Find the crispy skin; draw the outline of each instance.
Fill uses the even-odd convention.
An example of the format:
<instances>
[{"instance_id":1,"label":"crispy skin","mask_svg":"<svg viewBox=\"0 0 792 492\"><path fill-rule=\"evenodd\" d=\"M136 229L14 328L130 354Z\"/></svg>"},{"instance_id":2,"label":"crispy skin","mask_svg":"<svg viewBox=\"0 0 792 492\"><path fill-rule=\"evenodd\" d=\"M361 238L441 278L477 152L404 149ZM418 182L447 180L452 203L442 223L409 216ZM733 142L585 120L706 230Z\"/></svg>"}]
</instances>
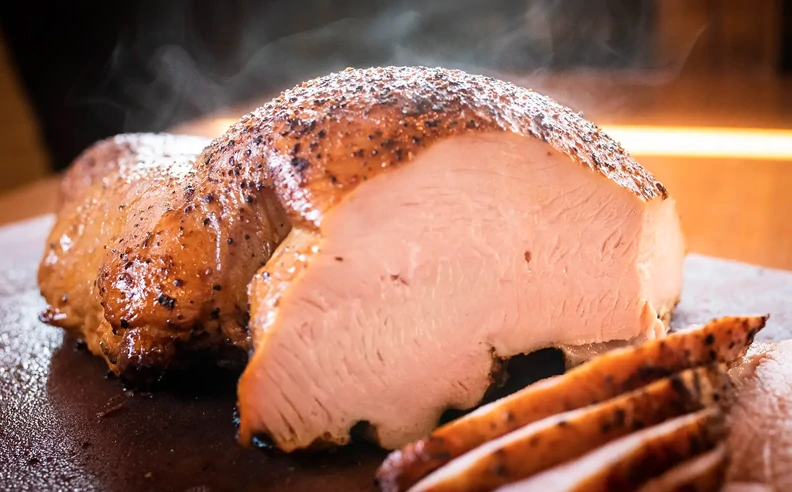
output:
<instances>
[{"instance_id":1,"label":"crispy skin","mask_svg":"<svg viewBox=\"0 0 792 492\"><path fill-rule=\"evenodd\" d=\"M712 450L695 457L681 464L647 483L639 489L639 492L675 492L679 491L716 492L721 489L725 481L726 471L729 461L729 453L726 445L722 442Z\"/></svg>"},{"instance_id":2,"label":"crispy skin","mask_svg":"<svg viewBox=\"0 0 792 492\"><path fill-rule=\"evenodd\" d=\"M539 490L597 492L634 490L650 480L663 474L683 462L715 447L726 434L723 415L720 410L711 408L677 418L617 440L577 460L544 472L529 479L498 489L510 492Z\"/></svg>"},{"instance_id":3,"label":"crispy skin","mask_svg":"<svg viewBox=\"0 0 792 492\"><path fill-rule=\"evenodd\" d=\"M727 393L731 391L731 384L723 366L694 368L652 383L645 387L595 405L551 416L505 435L462 456L436 471L410 490L417 492L487 491L528 477L581 456L605 444L642 428L655 425L692 411L696 411L726 400Z\"/></svg>"},{"instance_id":4,"label":"crispy skin","mask_svg":"<svg viewBox=\"0 0 792 492\"><path fill-rule=\"evenodd\" d=\"M647 201L668 196L665 187L640 165L617 143L580 115L542 95L507 82L454 70L420 67L387 67L361 70L352 69L302 83L243 118L212 146L219 149L226 140L238 142L235 158L240 161L248 150L254 155L262 154L270 164L273 181L295 227L317 229L324 214L359 184L380 174L407 164L421 151L440 139L471 132L509 131L542 139L577 162L607 177Z\"/></svg>"},{"instance_id":5,"label":"crispy skin","mask_svg":"<svg viewBox=\"0 0 792 492\"><path fill-rule=\"evenodd\" d=\"M157 378L167 369L179 369L206 355L222 364L243 365L248 347L246 286L257 269L264 264L290 227L282 209L265 183L268 176L254 157L239 165L225 158L222 166L211 163L206 155L198 155L209 141L200 138L164 135L135 134L119 136L97 143L79 156L63 178L61 206L39 269L39 286L50 307L41 317L47 322L67 329L85 340L92 353L102 356L112 371L127 379L141 382ZM211 150L217 161L229 145Z\"/></svg>"},{"instance_id":6,"label":"crispy skin","mask_svg":"<svg viewBox=\"0 0 792 492\"><path fill-rule=\"evenodd\" d=\"M432 471L458 456L488 441L504 435L528 424L555 414L603 401L680 371L715 361L729 363L744 354L757 332L764 327L768 316L758 317L727 317L715 320L700 328L674 333L663 339L652 341L636 347L615 350L574 369L566 374L541 381L515 394L487 405L434 431L431 435L390 454L377 472L379 486L386 491L406 490Z\"/></svg>"}]
</instances>

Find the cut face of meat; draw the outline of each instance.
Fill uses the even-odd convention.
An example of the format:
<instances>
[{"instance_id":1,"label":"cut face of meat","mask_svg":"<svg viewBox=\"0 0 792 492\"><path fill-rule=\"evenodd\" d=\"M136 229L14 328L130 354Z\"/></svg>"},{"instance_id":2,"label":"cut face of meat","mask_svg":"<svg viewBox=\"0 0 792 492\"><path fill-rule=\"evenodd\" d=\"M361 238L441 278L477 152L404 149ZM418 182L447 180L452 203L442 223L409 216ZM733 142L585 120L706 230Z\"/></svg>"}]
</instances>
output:
<instances>
[{"instance_id":1,"label":"cut face of meat","mask_svg":"<svg viewBox=\"0 0 792 492\"><path fill-rule=\"evenodd\" d=\"M729 417L731 429L729 443L732 453L732 459L728 474L728 480L738 482L754 482L753 488L764 486L777 491L792 490L792 402L792 340L775 344L762 344L754 346L739 365L732 369L731 374L737 388L736 399Z\"/></svg>"},{"instance_id":2,"label":"cut face of meat","mask_svg":"<svg viewBox=\"0 0 792 492\"><path fill-rule=\"evenodd\" d=\"M383 447L393 448L428 432L445 409L474 407L488 387L493 354L506 357L560 344L577 345L644 336L652 339L665 333L657 312L671 310L681 286L682 240L671 199L647 204L601 176L574 164L539 140L507 134L453 137L428 149L408 167L373 180L356 190L324 217L320 237L307 241L317 250L306 263L306 269L281 298L277 309L255 280L251 298L264 301L263 319L275 313L252 370L270 373L255 382L263 404L255 410L284 449L305 446L327 434L332 441L345 442L348 431L358 420L371 422ZM283 257L292 255L308 233L297 232L283 244ZM280 394L295 405L282 407L265 395ZM294 367L296 352L315 351ZM289 375L280 384L274 374ZM276 276L277 266L266 270Z\"/></svg>"},{"instance_id":3,"label":"cut face of meat","mask_svg":"<svg viewBox=\"0 0 792 492\"><path fill-rule=\"evenodd\" d=\"M350 429L364 421L382 447L394 448L429 432L447 408L469 409L478 403L489 385L493 360L548 347L658 338L665 334L664 321L678 299L681 287L684 244L674 203L663 186L626 154L620 146L574 112L538 94L500 81L446 69L392 68L347 71L302 84L240 121L227 136L261 152L271 165L272 182L295 227L250 285L251 331L256 351L240 382L241 439L248 443L255 434L266 434L284 451L306 448L320 442L347 443ZM259 145L254 142L255 131L265 131L270 137Z\"/></svg>"},{"instance_id":4,"label":"cut face of meat","mask_svg":"<svg viewBox=\"0 0 792 492\"><path fill-rule=\"evenodd\" d=\"M158 379L165 371L186 368L197 359L242 368L248 349L246 290L248 282L288 232L290 225L270 188L263 187L264 173L251 154L245 164L234 166L233 146L222 140L208 146L208 140L195 137L137 134L119 136L97 143L80 156L63 177L62 203L39 269L39 286L50 307L41 317L47 322L67 329L85 341L90 351L104 358L112 372L136 383Z\"/></svg>"}]
</instances>

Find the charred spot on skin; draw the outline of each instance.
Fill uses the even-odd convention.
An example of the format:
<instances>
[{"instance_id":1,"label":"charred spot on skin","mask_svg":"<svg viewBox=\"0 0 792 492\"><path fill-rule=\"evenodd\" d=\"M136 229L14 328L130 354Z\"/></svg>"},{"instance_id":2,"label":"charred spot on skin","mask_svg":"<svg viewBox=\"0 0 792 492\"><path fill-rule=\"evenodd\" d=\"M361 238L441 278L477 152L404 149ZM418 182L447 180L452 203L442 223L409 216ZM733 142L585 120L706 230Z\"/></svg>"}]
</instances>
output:
<instances>
[{"instance_id":1,"label":"charred spot on skin","mask_svg":"<svg viewBox=\"0 0 792 492\"><path fill-rule=\"evenodd\" d=\"M302 173L310 167L310 163L305 159L299 157L295 157L291 159L290 165L299 173Z\"/></svg>"},{"instance_id":2,"label":"charred spot on skin","mask_svg":"<svg viewBox=\"0 0 792 492\"><path fill-rule=\"evenodd\" d=\"M714 334L710 333L711 334L707 334L704 340L705 345L711 345L714 343L715 339L715 338Z\"/></svg>"},{"instance_id":3,"label":"charred spot on skin","mask_svg":"<svg viewBox=\"0 0 792 492\"><path fill-rule=\"evenodd\" d=\"M213 203L215 199L212 193L209 194L205 195L202 199L204 203L209 204Z\"/></svg>"},{"instance_id":4,"label":"charred spot on skin","mask_svg":"<svg viewBox=\"0 0 792 492\"><path fill-rule=\"evenodd\" d=\"M499 463L494 463L491 467L491 472L495 475L501 478L506 478L508 477L508 473L507 469L503 464Z\"/></svg>"},{"instance_id":5,"label":"charred spot on skin","mask_svg":"<svg viewBox=\"0 0 792 492\"><path fill-rule=\"evenodd\" d=\"M655 185L656 188L660 193L663 199L665 199L669 196L667 190L663 184L659 182L656 182Z\"/></svg>"},{"instance_id":6,"label":"charred spot on skin","mask_svg":"<svg viewBox=\"0 0 792 492\"><path fill-rule=\"evenodd\" d=\"M159 304L169 310L173 310L175 306L176 300L173 298L164 294L160 294L156 299Z\"/></svg>"},{"instance_id":7,"label":"charred spot on skin","mask_svg":"<svg viewBox=\"0 0 792 492\"><path fill-rule=\"evenodd\" d=\"M176 287L181 287L185 284L184 283L181 279L174 279L173 281L173 285Z\"/></svg>"},{"instance_id":8,"label":"charred spot on skin","mask_svg":"<svg viewBox=\"0 0 792 492\"><path fill-rule=\"evenodd\" d=\"M526 263L530 263L531 259L532 259L532 255L530 251L525 251L524 256Z\"/></svg>"},{"instance_id":9,"label":"charred spot on skin","mask_svg":"<svg viewBox=\"0 0 792 492\"><path fill-rule=\"evenodd\" d=\"M626 414L625 410L621 408L617 408L614 414L614 425L619 426L617 427L622 427L625 425L626 419Z\"/></svg>"},{"instance_id":10,"label":"charred spot on skin","mask_svg":"<svg viewBox=\"0 0 792 492\"><path fill-rule=\"evenodd\" d=\"M120 327L124 329L129 328L129 324L127 320L122 318L120 321Z\"/></svg>"},{"instance_id":11,"label":"charred spot on skin","mask_svg":"<svg viewBox=\"0 0 792 492\"><path fill-rule=\"evenodd\" d=\"M211 319L215 319L213 320L219 319L220 314L220 310L219 308L215 308L210 311L210 315Z\"/></svg>"},{"instance_id":12,"label":"charred spot on skin","mask_svg":"<svg viewBox=\"0 0 792 492\"><path fill-rule=\"evenodd\" d=\"M214 291L220 291L222 290L222 286L219 284L214 284L212 288L213 288Z\"/></svg>"},{"instance_id":13,"label":"charred spot on skin","mask_svg":"<svg viewBox=\"0 0 792 492\"><path fill-rule=\"evenodd\" d=\"M676 373L670 377L670 382L673 389L677 395L685 395L688 393L688 389L681 377L678 373Z\"/></svg>"}]
</instances>

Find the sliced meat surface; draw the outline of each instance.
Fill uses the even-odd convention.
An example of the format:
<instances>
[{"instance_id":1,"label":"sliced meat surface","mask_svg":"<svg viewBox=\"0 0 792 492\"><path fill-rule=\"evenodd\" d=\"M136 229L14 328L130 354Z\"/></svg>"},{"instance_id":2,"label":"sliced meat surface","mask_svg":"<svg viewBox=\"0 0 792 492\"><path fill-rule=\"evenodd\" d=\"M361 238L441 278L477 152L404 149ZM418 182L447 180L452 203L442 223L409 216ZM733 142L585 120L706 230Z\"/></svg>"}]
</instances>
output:
<instances>
[{"instance_id":1,"label":"sliced meat surface","mask_svg":"<svg viewBox=\"0 0 792 492\"><path fill-rule=\"evenodd\" d=\"M642 428L659 424L669 419L725 401L731 386L724 367L715 366L691 369L650 384L645 387L595 405L557 414L521 428L482 445L454 460L430 475L409 490L438 492L489 491L512 482L524 479L550 468L575 459L605 444Z\"/></svg>"},{"instance_id":2,"label":"sliced meat surface","mask_svg":"<svg viewBox=\"0 0 792 492\"><path fill-rule=\"evenodd\" d=\"M242 367L248 350L246 287L253 275L263 265L290 228L285 212L265 185L267 174L260 160L250 154L244 164L234 164L233 143L223 139L213 143L198 137L142 134L122 135L97 143L78 157L62 179L62 202L39 269L39 288L50 306L41 319L67 329L85 341L92 352L103 357L112 371L129 380L140 381L156 379L166 371L186 367L199 358Z\"/></svg>"},{"instance_id":3,"label":"sliced meat surface","mask_svg":"<svg viewBox=\"0 0 792 492\"><path fill-rule=\"evenodd\" d=\"M619 349L603 355L562 375L540 381L512 395L484 406L467 415L441 427L429 435L390 454L377 472L379 486L387 492L406 490L430 472L442 466L452 459L483 444L541 419L564 412L607 400L678 372L715 361L731 364L745 353L757 333L765 326L767 317L724 317L700 327L674 333L664 339L647 342L636 347Z\"/></svg>"},{"instance_id":4,"label":"sliced meat surface","mask_svg":"<svg viewBox=\"0 0 792 492\"><path fill-rule=\"evenodd\" d=\"M731 429L729 444L732 451L732 459L727 478L734 482L753 482L752 487L766 487L778 491L792 490L792 340L775 344L756 344L744 358L741 364L732 369L731 374L737 388L736 399L729 417Z\"/></svg>"},{"instance_id":5,"label":"sliced meat surface","mask_svg":"<svg viewBox=\"0 0 792 492\"><path fill-rule=\"evenodd\" d=\"M667 330L662 320L673 308L680 294L684 246L674 202L663 187L615 142L578 114L537 93L501 81L456 71L416 67L350 70L301 84L242 120L226 136L263 153L271 165L273 182L295 228L250 285L251 327L255 353L240 382L241 440L245 442L262 433L286 451L309 447L318 442L347 443L352 426L364 421L380 445L392 449L428 433L446 408L469 409L478 403L489 386L493 357L508 357L546 347L659 337ZM261 145L254 143L259 130L266 137Z\"/></svg>"},{"instance_id":6,"label":"sliced meat surface","mask_svg":"<svg viewBox=\"0 0 792 492\"><path fill-rule=\"evenodd\" d=\"M675 492L679 491L704 492L717 492L722 490L725 480L726 469L729 461L729 451L725 443L721 443L712 450L695 457L673 468L659 477L650 481L640 488L638 492Z\"/></svg>"},{"instance_id":7,"label":"sliced meat surface","mask_svg":"<svg viewBox=\"0 0 792 492\"><path fill-rule=\"evenodd\" d=\"M687 460L715 447L725 434L725 426L722 413L716 409L707 409L680 417L627 436L600 448L576 460L536 475L529 479L499 488L503 492L527 491L584 492L635 490L649 480L659 476Z\"/></svg>"}]
</instances>

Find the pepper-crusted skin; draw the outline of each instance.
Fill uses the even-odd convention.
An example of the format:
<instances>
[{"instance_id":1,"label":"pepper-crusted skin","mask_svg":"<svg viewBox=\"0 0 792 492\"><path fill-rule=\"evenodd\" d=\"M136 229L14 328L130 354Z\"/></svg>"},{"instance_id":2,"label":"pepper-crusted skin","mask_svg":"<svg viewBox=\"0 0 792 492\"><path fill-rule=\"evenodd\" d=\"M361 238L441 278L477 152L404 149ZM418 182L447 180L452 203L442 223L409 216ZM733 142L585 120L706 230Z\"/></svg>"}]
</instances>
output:
<instances>
[{"instance_id":1,"label":"pepper-crusted skin","mask_svg":"<svg viewBox=\"0 0 792 492\"><path fill-rule=\"evenodd\" d=\"M233 125L224 137L214 142L211 148L221 150L230 141L242 144L234 157L260 156L269 163L272 181L295 226L319 227L325 213L360 183L409 162L422 149L443 138L468 132L509 131L542 139L577 162L607 177L644 200L668 197L665 187L643 168L617 143L581 116L547 97L507 82L454 70L419 67L388 67L359 70L351 69L306 82L282 94Z\"/></svg>"},{"instance_id":2,"label":"pepper-crusted skin","mask_svg":"<svg viewBox=\"0 0 792 492\"><path fill-rule=\"evenodd\" d=\"M254 159L236 162L231 158L211 162L200 152L210 142L196 137L166 135L128 134L98 142L80 155L65 174L62 182L61 207L39 270L39 285L50 307L41 319L65 328L84 339L92 352L103 357L114 373L140 384L159 377L166 371L189 366L195 358L242 367L248 347L246 286L257 269L264 264L279 242L287 235L290 225L267 182L267 169ZM221 153L234 150L227 142Z\"/></svg>"}]
</instances>

